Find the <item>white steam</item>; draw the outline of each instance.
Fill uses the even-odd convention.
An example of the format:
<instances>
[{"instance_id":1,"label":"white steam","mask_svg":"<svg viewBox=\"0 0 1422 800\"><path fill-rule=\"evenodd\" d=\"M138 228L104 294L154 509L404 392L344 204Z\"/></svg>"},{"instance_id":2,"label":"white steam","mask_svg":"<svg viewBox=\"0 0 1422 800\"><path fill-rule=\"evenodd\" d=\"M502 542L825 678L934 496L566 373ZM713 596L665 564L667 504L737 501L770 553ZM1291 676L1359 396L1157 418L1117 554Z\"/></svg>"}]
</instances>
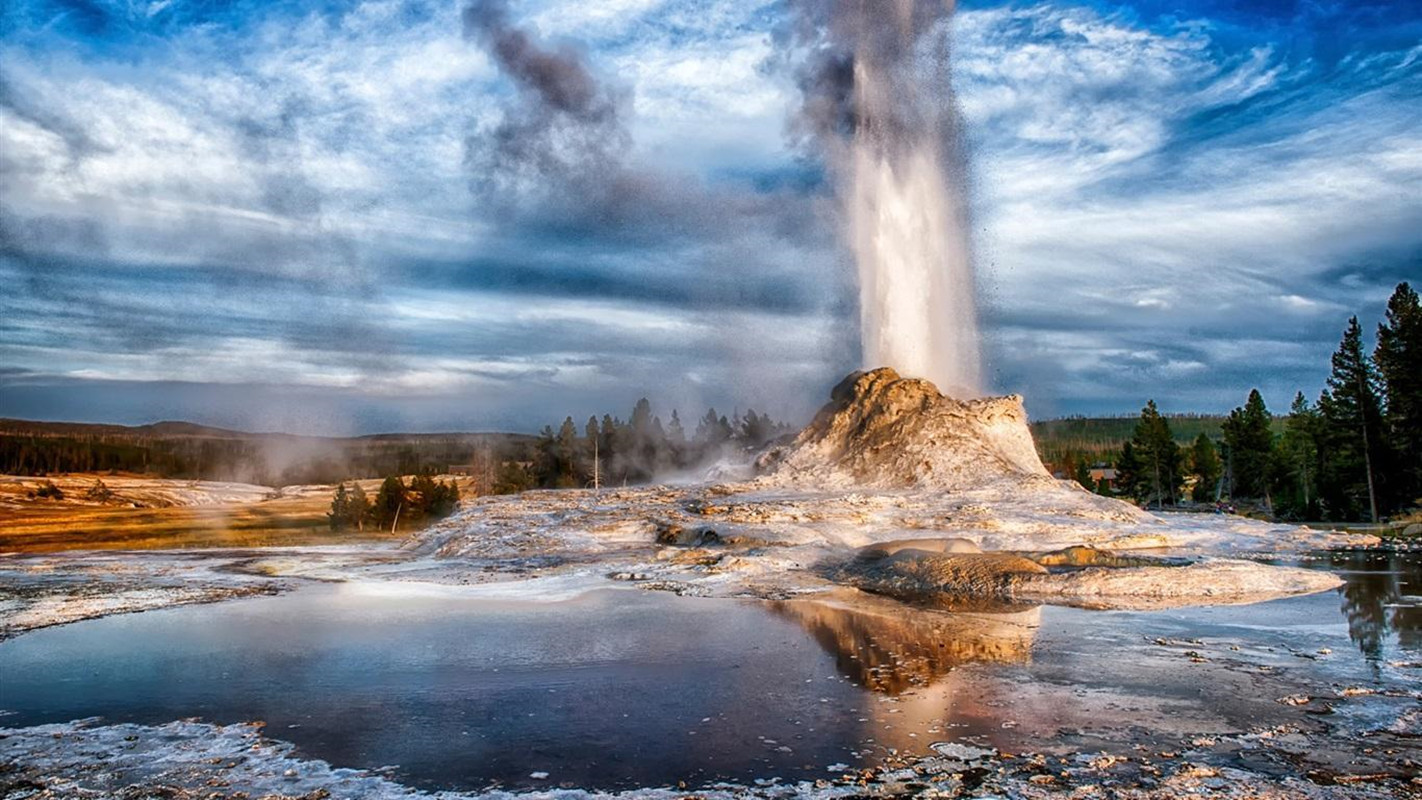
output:
<instances>
[{"instance_id":1,"label":"white steam","mask_svg":"<svg viewBox=\"0 0 1422 800\"><path fill-rule=\"evenodd\" d=\"M848 247L856 260L859 281L862 349L865 367L891 366L904 375L927 378L952 395L975 395L981 392L981 354L957 114L949 78L947 22L953 8L940 0L896 0L888 4L858 0L800 0L797 39L811 49L800 83L806 99L802 115L831 170Z\"/></svg>"}]
</instances>

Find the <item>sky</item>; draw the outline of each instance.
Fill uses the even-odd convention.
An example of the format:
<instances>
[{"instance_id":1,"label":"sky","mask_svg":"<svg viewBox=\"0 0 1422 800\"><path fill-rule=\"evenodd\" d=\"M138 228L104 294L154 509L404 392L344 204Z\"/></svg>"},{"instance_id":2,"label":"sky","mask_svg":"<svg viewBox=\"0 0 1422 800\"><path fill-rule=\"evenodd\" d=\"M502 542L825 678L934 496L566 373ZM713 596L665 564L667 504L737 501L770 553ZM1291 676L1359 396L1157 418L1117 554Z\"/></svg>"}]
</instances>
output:
<instances>
[{"instance_id":1,"label":"sky","mask_svg":"<svg viewBox=\"0 0 1422 800\"><path fill-rule=\"evenodd\" d=\"M351 1L11 0L0 7L0 417L131 423L179 419L250 429L339 435L400 430L533 430L569 415L622 413L646 395L663 416L750 407L803 422L840 376L860 366L854 272L834 228L828 173L791 124L800 102L785 0L510 0L498 2ZM1219 412L1240 404L1253 386L1280 412L1299 389L1315 397L1349 315L1373 329L1396 282L1422 280L1422 4L1391 1L1138 3L961 3L951 22L952 78L969 159L967 182L989 389L1023 394L1034 417L1132 412L1153 397L1166 412Z\"/></svg>"}]
</instances>

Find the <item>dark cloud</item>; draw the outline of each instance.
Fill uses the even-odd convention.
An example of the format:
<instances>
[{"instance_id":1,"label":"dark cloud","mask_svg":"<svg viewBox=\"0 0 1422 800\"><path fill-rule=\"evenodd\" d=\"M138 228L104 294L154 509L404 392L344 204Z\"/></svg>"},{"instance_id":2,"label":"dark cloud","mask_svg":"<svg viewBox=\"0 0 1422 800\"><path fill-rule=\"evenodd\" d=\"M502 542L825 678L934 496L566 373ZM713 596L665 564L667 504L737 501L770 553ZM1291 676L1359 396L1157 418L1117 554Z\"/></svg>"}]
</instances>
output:
<instances>
[{"instance_id":1,"label":"dark cloud","mask_svg":"<svg viewBox=\"0 0 1422 800\"><path fill-rule=\"evenodd\" d=\"M411 281L421 277L429 286L449 289L537 297L561 297L635 301L639 304L691 311L696 309L755 310L786 315L818 314L824 307L823 292L805 281L799 273L744 275L732 272L721 276L711 270L687 269L660 272L572 262L549 262L543 258L479 258L445 263L415 262L402 270Z\"/></svg>"}]
</instances>

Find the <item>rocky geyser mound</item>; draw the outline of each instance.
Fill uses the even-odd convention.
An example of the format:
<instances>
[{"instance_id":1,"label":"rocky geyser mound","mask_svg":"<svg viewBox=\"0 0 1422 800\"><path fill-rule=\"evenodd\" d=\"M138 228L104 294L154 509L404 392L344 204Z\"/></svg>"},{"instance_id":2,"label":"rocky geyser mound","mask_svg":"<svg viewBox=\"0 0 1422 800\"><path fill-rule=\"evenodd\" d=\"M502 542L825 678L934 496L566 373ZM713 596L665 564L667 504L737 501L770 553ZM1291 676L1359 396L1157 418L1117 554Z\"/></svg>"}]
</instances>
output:
<instances>
[{"instance_id":1,"label":"rocky geyser mound","mask_svg":"<svg viewBox=\"0 0 1422 800\"><path fill-rule=\"evenodd\" d=\"M1020 395L962 400L943 395L930 381L902 377L889 367L850 374L833 389L830 401L791 443L768 451L757 462L757 470L779 484L900 488L971 489L1004 479L1052 481L1035 449Z\"/></svg>"}]
</instances>

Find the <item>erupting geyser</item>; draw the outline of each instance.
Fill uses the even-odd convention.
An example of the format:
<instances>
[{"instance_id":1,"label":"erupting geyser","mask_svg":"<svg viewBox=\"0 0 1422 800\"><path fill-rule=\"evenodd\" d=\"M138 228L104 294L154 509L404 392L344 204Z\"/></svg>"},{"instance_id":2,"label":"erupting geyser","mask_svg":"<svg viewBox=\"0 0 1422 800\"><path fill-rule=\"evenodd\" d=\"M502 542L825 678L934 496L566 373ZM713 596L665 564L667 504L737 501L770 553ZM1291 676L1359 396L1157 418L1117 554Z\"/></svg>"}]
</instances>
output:
<instances>
[{"instance_id":1,"label":"erupting geyser","mask_svg":"<svg viewBox=\"0 0 1422 800\"><path fill-rule=\"evenodd\" d=\"M798 41L811 50L802 78L805 124L827 157L835 184L846 240L858 267L863 358L867 367L890 366L905 375L926 378L954 396L980 392L980 356L973 271L968 240L957 118L949 77L947 22L952 10L952 0L799 0Z\"/></svg>"}]
</instances>

